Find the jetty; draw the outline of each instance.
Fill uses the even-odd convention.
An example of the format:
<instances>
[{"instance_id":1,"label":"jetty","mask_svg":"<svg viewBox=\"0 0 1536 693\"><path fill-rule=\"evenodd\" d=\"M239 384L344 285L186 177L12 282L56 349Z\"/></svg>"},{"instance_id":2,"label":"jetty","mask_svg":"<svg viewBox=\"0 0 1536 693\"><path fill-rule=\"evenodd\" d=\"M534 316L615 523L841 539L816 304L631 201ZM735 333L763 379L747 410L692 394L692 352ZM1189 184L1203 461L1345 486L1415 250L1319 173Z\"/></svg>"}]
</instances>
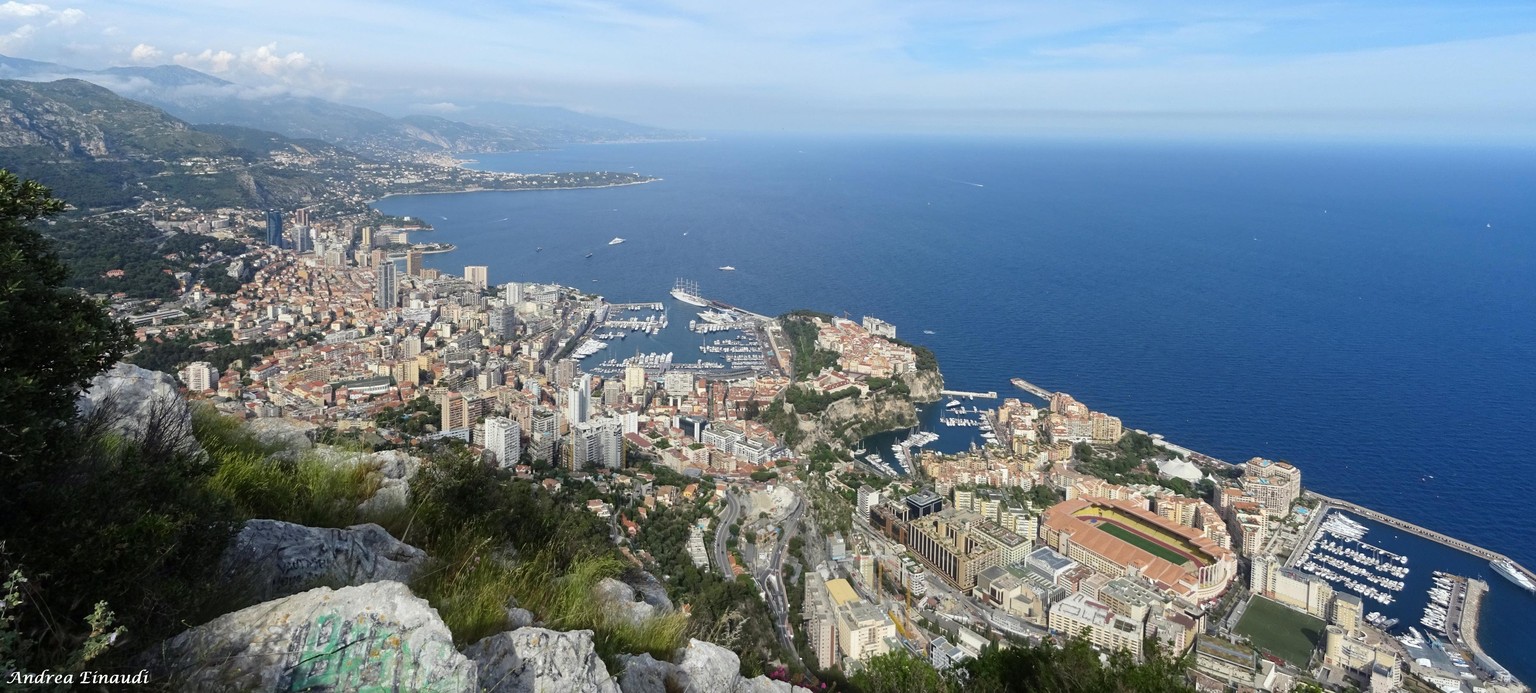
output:
<instances>
[{"instance_id":1,"label":"jetty","mask_svg":"<svg viewBox=\"0 0 1536 693\"><path fill-rule=\"evenodd\" d=\"M944 396L974 398L997 399L998 395L996 391L981 392L977 392L957 390L941 390L940 394Z\"/></svg>"},{"instance_id":2,"label":"jetty","mask_svg":"<svg viewBox=\"0 0 1536 693\"><path fill-rule=\"evenodd\" d=\"M1021 378L1013 378L1010 382L1016 387L1042 400L1049 402L1054 393L1046 389L1033 384Z\"/></svg>"},{"instance_id":3,"label":"jetty","mask_svg":"<svg viewBox=\"0 0 1536 693\"><path fill-rule=\"evenodd\" d=\"M1349 511L1375 521L1416 535L1489 561L1502 560L1507 562L1536 582L1536 573L1503 554L1466 542L1351 502L1326 496L1309 489L1305 493L1320 500L1325 505ZM1317 512L1324 512L1327 507L1320 507Z\"/></svg>"}]
</instances>

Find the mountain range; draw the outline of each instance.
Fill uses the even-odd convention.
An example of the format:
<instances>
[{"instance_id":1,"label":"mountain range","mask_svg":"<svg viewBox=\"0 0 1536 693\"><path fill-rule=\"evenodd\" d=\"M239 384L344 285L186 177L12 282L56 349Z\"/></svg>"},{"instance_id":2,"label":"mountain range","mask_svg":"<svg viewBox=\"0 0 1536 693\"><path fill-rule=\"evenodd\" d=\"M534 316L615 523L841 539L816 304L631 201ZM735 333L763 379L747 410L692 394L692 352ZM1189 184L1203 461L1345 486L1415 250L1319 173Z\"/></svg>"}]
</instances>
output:
<instances>
[{"instance_id":1,"label":"mountain range","mask_svg":"<svg viewBox=\"0 0 1536 693\"><path fill-rule=\"evenodd\" d=\"M49 82L70 77L102 86L119 95L155 106L186 123L232 125L274 132L292 138L309 138L340 145L361 155L382 159L438 159L464 154L545 148L578 143L677 139L685 136L681 133L558 108L495 103L472 103L452 114L459 119L428 115L413 115L397 118L366 108L323 99L250 87L178 65L115 67L93 70L0 55L0 79Z\"/></svg>"}]
</instances>

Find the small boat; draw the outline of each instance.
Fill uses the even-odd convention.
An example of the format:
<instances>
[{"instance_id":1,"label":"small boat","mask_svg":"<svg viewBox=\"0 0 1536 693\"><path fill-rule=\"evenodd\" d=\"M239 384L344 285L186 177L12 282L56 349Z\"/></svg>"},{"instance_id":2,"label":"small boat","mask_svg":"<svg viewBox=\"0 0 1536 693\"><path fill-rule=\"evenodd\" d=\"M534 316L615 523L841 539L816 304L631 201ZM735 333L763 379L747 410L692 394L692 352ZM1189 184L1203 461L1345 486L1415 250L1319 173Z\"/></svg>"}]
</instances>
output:
<instances>
[{"instance_id":1,"label":"small boat","mask_svg":"<svg viewBox=\"0 0 1536 693\"><path fill-rule=\"evenodd\" d=\"M922 330L922 333L926 335L933 335L936 333L932 330Z\"/></svg>"},{"instance_id":2,"label":"small boat","mask_svg":"<svg viewBox=\"0 0 1536 693\"><path fill-rule=\"evenodd\" d=\"M607 245L615 245L620 244L625 242L625 239L620 237L614 237Z\"/></svg>"},{"instance_id":3,"label":"small boat","mask_svg":"<svg viewBox=\"0 0 1536 693\"><path fill-rule=\"evenodd\" d=\"M728 266L722 266L717 269L724 271L735 271L735 267L726 265Z\"/></svg>"},{"instance_id":4,"label":"small boat","mask_svg":"<svg viewBox=\"0 0 1536 693\"><path fill-rule=\"evenodd\" d=\"M593 257L593 253L589 253L584 257L589 258Z\"/></svg>"},{"instance_id":5,"label":"small boat","mask_svg":"<svg viewBox=\"0 0 1536 693\"><path fill-rule=\"evenodd\" d=\"M536 247L536 252L540 252L544 249L541 247Z\"/></svg>"}]
</instances>

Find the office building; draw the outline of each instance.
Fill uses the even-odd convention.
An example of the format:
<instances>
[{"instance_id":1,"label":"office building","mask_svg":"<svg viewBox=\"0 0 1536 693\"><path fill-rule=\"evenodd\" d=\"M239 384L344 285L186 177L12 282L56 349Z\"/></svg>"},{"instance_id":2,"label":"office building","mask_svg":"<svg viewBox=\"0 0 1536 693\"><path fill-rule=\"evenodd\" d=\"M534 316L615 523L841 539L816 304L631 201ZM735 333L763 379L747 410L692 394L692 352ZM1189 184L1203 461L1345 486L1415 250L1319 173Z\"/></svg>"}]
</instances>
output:
<instances>
[{"instance_id":1,"label":"office building","mask_svg":"<svg viewBox=\"0 0 1536 693\"><path fill-rule=\"evenodd\" d=\"M279 248L285 248L283 232L283 224L282 215L280 211L273 209L267 211L265 216L266 222L266 242L270 245Z\"/></svg>"}]
</instances>

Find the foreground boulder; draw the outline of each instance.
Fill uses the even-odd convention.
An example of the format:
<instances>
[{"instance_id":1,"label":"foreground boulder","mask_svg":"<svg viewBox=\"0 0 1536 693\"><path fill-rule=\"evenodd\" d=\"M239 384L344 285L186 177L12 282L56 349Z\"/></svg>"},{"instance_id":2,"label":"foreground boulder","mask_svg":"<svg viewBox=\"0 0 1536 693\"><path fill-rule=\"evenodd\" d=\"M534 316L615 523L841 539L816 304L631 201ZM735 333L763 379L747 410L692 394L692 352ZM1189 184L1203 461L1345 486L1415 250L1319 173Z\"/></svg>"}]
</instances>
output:
<instances>
[{"instance_id":1,"label":"foreground boulder","mask_svg":"<svg viewBox=\"0 0 1536 693\"><path fill-rule=\"evenodd\" d=\"M233 612L174 637L146 655L151 672L171 689L207 691L377 690L465 692L478 690L475 665L454 649L451 635L436 611L398 582L379 582L337 590L321 588Z\"/></svg>"},{"instance_id":2,"label":"foreground boulder","mask_svg":"<svg viewBox=\"0 0 1536 693\"><path fill-rule=\"evenodd\" d=\"M531 627L490 636L475 643L464 651L464 655L474 662L478 672L479 685L486 691L552 693L576 692L619 693L620 689L594 650L591 630L583 630L563 632Z\"/></svg>"},{"instance_id":3,"label":"foreground boulder","mask_svg":"<svg viewBox=\"0 0 1536 693\"><path fill-rule=\"evenodd\" d=\"M623 669L620 679L621 693L810 693L808 689L763 676L747 679L739 675L739 658L734 652L709 642L691 640L688 646L678 651L678 663L659 661L647 654L619 657Z\"/></svg>"},{"instance_id":4,"label":"foreground boulder","mask_svg":"<svg viewBox=\"0 0 1536 693\"><path fill-rule=\"evenodd\" d=\"M373 524L358 525L344 529L314 528L281 521L249 520L226 550L221 561L221 570L224 576L253 599L266 600L289 595L320 585L342 586L384 581L409 582L427 561L426 553L394 538L380 526Z\"/></svg>"},{"instance_id":5,"label":"foreground boulder","mask_svg":"<svg viewBox=\"0 0 1536 693\"><path fill-rule=\"evenodd\" d=\"M76 401L76 410L84 418L99 417L115 431L137 442L159 450L193 453L202 450L193 435L191 413L174 380L170 375L120 361L109 370L95 378Z\"/></svg>"}]
</instances>

